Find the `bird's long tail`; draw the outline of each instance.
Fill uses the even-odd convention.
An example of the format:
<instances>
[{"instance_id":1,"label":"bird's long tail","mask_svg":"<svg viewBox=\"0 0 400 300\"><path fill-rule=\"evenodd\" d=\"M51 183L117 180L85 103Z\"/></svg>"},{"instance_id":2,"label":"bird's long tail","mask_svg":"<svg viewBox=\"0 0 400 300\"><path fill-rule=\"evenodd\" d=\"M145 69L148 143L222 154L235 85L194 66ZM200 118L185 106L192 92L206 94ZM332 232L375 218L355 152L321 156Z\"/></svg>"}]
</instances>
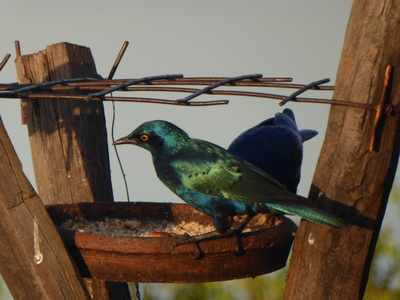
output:
<instances>
[{"instance_id":1,"label":"bird's long tail","mask_svg":"<svg viewBox=\"0 0 400 300\"><path fill-rule=\"evenodd\" d=\"M310 207L297 205L289 205L269 204L268 206L272 208L288 214L293 214L308 220L314 222L336 228L342 228L348 224L341 218L333 215L320 209L314 207Z\"/></svg>"}]
</instances>

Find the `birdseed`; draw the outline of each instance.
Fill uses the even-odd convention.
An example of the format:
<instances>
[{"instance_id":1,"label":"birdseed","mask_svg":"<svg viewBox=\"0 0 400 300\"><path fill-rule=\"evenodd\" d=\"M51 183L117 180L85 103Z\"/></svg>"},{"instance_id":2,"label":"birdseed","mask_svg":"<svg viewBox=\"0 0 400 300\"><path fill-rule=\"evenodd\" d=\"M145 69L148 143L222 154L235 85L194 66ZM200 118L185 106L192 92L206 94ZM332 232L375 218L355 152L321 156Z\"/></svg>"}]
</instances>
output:
<instances>
[{"instance_id":1,"label":"birdseed","mask_svg":"<svg viewBox=\"0 0 400 300\"><path fill-rule=\"evenodd\" d=\"M187 222L183 221L179 224L174 224L173 222L161 221L152 223L150 222L145 222L135 219L123 219L109 218L105 217L104 221L94 221L67 219L60 227L64 229L68 229L82 233L95 234L99 234L113 236L144 237L153 237L182 236L195 236L207 233L215 230L214 226L201 224L194 222ZM242 232L247 232L251 231L248 227Z\"/></svg>"},{"instance_id":2,"label":"birdseed","mask_svg":"<svg viewBox=\"0 0 400 300\"><path fill-rule=\"evenodd\" d=\"M194 222L182 222L179 224L175 224L172 222L162 221L153 223L145 222L135 219L123 219L105 218L105 221L92 221L67 219L61 226L61 228L77 231L83 233L98 234L116 236L148 237L164 237L172 235L190 236L194 236L206 233L215 230L212 225L205 225Z\"/></svg>"}]
</instances>

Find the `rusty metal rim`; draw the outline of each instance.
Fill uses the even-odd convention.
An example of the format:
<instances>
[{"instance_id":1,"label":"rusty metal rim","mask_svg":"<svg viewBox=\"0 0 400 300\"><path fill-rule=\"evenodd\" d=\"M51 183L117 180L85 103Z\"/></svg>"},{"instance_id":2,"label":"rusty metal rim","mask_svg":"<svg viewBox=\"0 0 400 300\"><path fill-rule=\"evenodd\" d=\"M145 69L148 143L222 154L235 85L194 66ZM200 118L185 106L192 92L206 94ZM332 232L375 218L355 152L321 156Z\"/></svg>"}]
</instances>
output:
<instances>
[{"instance_id":1,"label":"rusty metal rim","mask_svg":"<svg viewBox=\"0 0 400 300\"><path fill-rule=\"evenodd\" d=\"M185 237L168 236L166 237L133 237L83 233L65 229L59 229L60 232L67 245L76 247L80 249L110 252L120 252L128 254L138 254L142 253L153 254L161 254L184 253L193 252L193 246L189 245L184 245L177 247L173 252L173 246ZM108 207L118 211L127 210L129 206L137 209L141 206L145 207L150 206L171 207L168 218L173 218L178 215L181 211L192 211L197 214L202 214L192 209L188 204L172 203L163 203L141 202L134 203L118 202L111 203L83 203L68 205L54 205L48 206L49 213L54 216L54 211L60 210L68 215L72 218L77 217L82 219L83 215L90 220L94 220L105 216L104 212ZM243 245L245 248L262 248L269 245L271 247L282 242L287 242L293 239L293 233L298 228L291 220L282 216L278 218L280 224L272 227L263 226L259 226L253 231L242 234ZM221 240L202 242L202 248L204 252L221 253L226 251L226 243L231 243L235 238L225 238ZM121 218L126 218L128 214L124 214ZM115 216L115 212L111 213L111 217ZM212 224L206 220L205 223ZM89 210L89 215L86 215Z\"/></svg>"},{"instance_id":2,"label":"rusty metal rim","mask_svg":"<svg viewBox=\"0 0 400 300\"><path fill-rule=\"evenodd\" d=\"M162 283L193 282L204 282L228 280L257 276L275 271L285 266L297 226L291 220L279 215L275 222L275 226L269 227L266 223L265 215L258 215L251 225L256 231L242 234L242 244L245 251L245 255L237 256L234 237L202 242L200 247L205 257L196 260L196 248L191 244L180 245L173 250L173 245L182 238L173 236L163 237L120 237L107 235L82 233L64 229L59 232L83 276L109 281L132 282L158 282ZM93 220L99 220L107 216L112 218L118 216L122 219L137 217L147 220L149 216L170 220L174 219L177 223L183 220L196 221L203 224L212 224L212 219L185 204L140 202L134 203L113 203L81 203L69 205L55 205L47 206L47 210L56 225L71 217L78 219Z\"/></svg>"}]
</instances>

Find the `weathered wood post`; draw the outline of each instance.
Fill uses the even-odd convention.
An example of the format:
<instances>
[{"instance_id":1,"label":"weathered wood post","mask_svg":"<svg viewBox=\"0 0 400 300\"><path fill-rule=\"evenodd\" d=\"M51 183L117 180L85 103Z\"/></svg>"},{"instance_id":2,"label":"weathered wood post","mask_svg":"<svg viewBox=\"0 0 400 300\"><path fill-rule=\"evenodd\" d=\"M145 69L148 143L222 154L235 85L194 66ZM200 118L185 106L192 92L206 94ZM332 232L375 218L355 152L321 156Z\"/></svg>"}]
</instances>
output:
<instances>
[{"instance_id":1,"label":"weathered wood post","mask_svg":"<svg viewBox=\"0 0 400 300\"><path fill-rule=\"evenodd\" d=\"M328 127L310 192L310 197L318 200L319 206L347 217L353 224L343 229L337 230L303 221L297 232L292 254L285 295L285 299L361 299L363 296L375 247L395 173L399 156L399 113L383 118L378 127L378 151L369 152L369 146L373 132L375 113L372 109L331 107ZM378 104L383 92L386 66L391 64L394 68L392 84L388 91L388 99L394 107L400 105L400 0L382 1L354 0L337 77L334 99L367 104ZM333 202L338 202L347 206L344 210Z\"/></svg>"},{"instance_id":2,"label":"weathered wood post","mask_svg":"<svg viewBox=\"0 0 400 300\"><path fill-rule=\"evenodd\" d=\"M28 128L38 193L45 204L70 204L80 202L108 202L113 201L105 121L103 105L101 102L87 102L62 99L36 99L34 100L23 100L23 112ZM38 83L60 79L88 77L94 78L98 76L93 58L89 48L67 43L61 43L47 46L45 50L29 55L18 56L16 60L17 73L20 83ZM110 296L114 299L128 299L129 295L127 284L107 283L93 280L89 288L95 298L105 299ZM110 295L106 295L109 288Z\"/></svg>"},{"instance_id":3,"label":"weathered wood post","mask_svg":"<svg viewBox=\"0 0 400 300\"><path fill-rule=\"evenodd\" d=\"M33 100L24 100L23 105L31 146L36 181L38 192L45 204L88 202L108 202L113 201L104 112L102 103L97 101L89 103L64 99L35 99ZM16 60L16 65L19 83L40 83L60 79L88 77L94 78L98 77L93 58L89 48L67 43L61 43L45 47L46 49L35 54L19 56Z\"/></svg>"},{"instance_id":4,"label":"weathered wood post","mask_svg":"<svg viewBox=\"0 0 400 300\"><path fill-rule=\"evenodd\" d=\"M0 253L0 271L12 294L15 299L86 299L90 298L83 281L71 260L43 204L23 172L21 163L18 158L0 117Z\"/></svg>"}]
</instances>

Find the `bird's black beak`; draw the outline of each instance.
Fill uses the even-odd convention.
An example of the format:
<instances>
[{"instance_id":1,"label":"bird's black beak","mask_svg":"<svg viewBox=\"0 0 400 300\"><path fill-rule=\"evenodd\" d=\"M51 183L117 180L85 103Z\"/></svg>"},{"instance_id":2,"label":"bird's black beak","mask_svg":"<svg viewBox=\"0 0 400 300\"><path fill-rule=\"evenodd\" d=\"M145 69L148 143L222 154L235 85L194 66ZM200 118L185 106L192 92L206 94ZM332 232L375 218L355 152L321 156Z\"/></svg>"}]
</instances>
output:
<instances>
[{"instance_id":1,"label":"bird's black beak","mask_svg":"<svg viewBox=\"0 0 400 300\"><path fill-rule=\"evenodd\" d=\"M112 144L114 145L131 144L137 144L139 139L128 136L125 136L127 137L123 137L117 140Z\"/></svg>"}]
</instances>

